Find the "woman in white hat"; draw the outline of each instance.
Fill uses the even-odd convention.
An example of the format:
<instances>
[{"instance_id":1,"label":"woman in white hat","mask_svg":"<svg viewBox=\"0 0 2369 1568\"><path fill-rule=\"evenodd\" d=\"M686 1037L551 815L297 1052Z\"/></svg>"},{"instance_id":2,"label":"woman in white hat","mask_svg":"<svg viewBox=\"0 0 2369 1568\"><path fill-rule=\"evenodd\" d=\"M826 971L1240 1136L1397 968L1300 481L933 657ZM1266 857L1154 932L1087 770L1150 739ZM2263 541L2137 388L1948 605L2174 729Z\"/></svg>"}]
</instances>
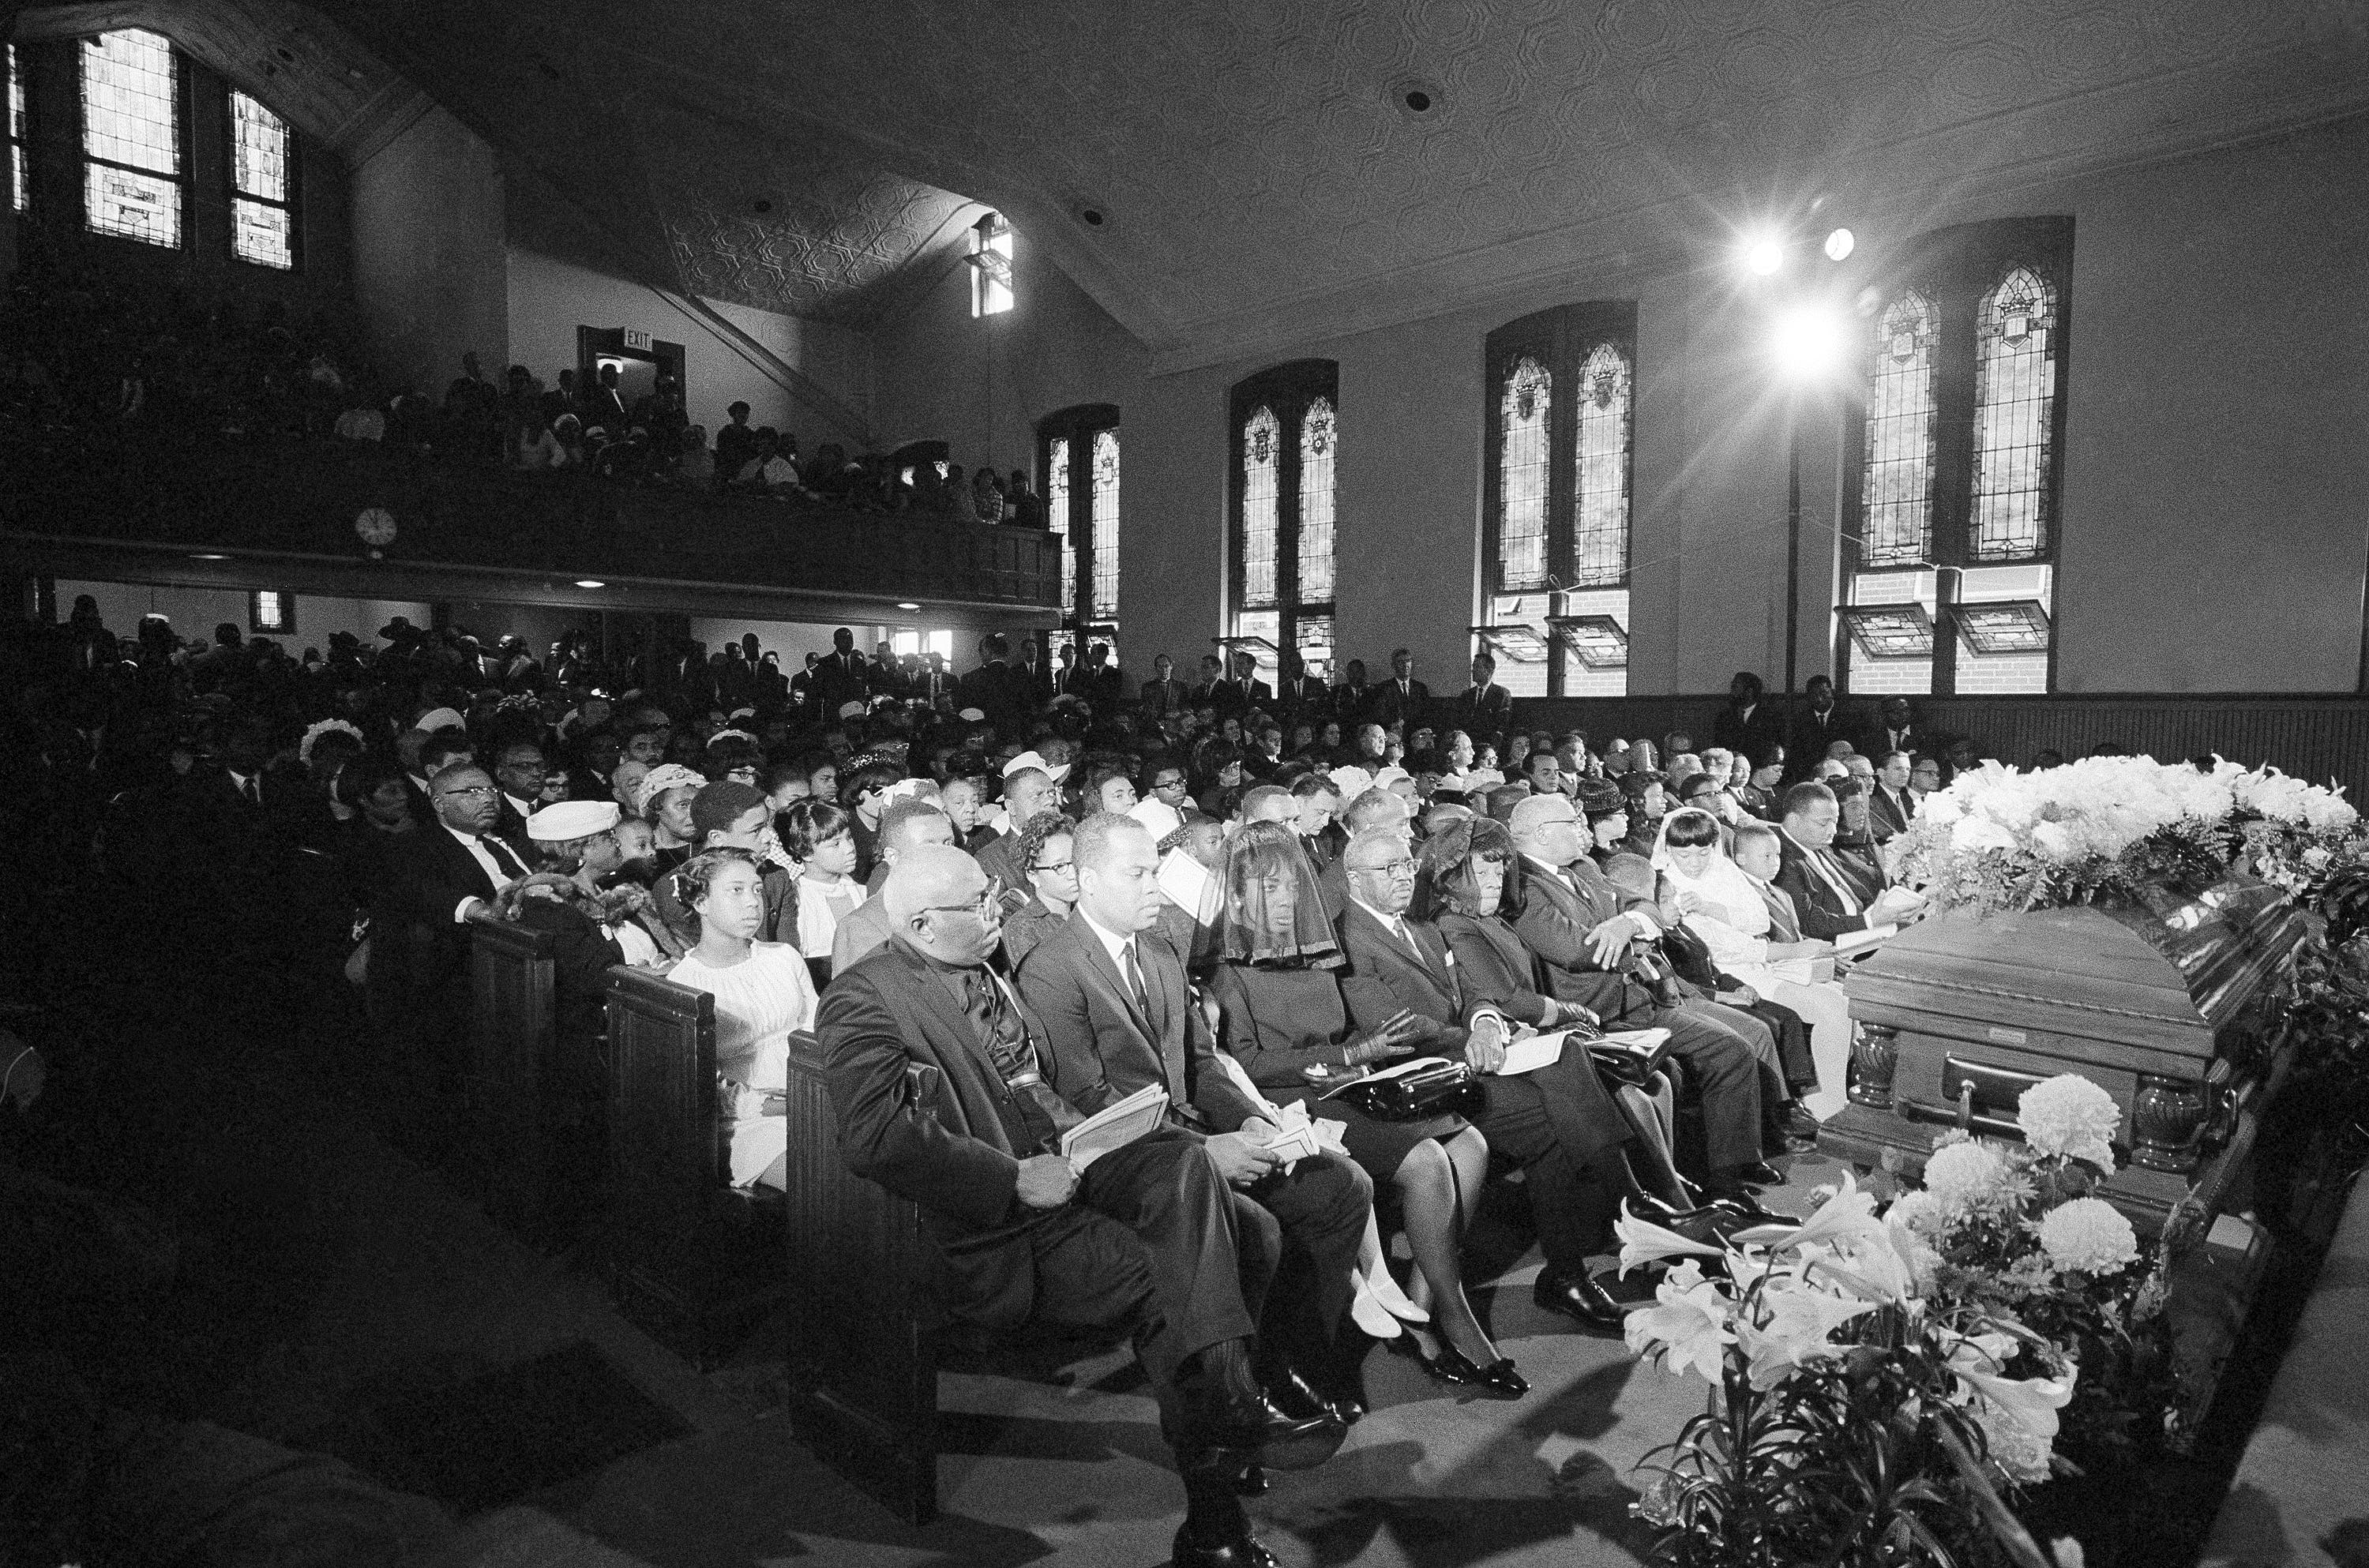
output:
<instances>
[{"instance_id":1,"label":"woman in white hat","mask_svg":"<svg viewBox=\"0 0 2369 1568\"><path fill-rule=\"evenodd\" d=\"M676 763L664 763L651 769L635 788L635 814L650 821L655 830L657 871L661 875L678 867L692 855L697 832L692 818L692 805L707 780L694 770Z\"/></svg>"},{"instance_id":2,"label":"woman in white hat","mask_svg":"<svg viewBox=\"0 0 2369 1568\"><path fill-rule=\"evenodd\" d=\"M812 1027L818 1000L807 963L793 945L755 940L766 916L762 866L753 852L724 847L694 855L680 871L679 887L700 923L699 945L670 971L671 980L715 995L718 1070L727 1093L731 1182L784 1186L786 1160L785 1097L789 1035Z\"/></svg>"}]
</instances>

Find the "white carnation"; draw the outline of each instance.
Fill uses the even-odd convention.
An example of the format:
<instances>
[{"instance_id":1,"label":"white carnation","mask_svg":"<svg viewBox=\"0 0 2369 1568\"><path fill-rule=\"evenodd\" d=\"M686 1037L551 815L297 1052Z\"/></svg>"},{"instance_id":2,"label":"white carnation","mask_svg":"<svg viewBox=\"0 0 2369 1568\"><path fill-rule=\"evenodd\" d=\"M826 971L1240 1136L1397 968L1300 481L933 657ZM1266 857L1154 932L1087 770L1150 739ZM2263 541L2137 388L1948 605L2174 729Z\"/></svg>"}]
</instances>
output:
<instances>
[{"instance_id":1,"label":"white carnation","mask_svg":"<svg viewBox=\"0 0 2369 1568\"><path fill-rule=\"evenodd\" d=\"M1948 1217L1941 1203L1929 1190L1911 1189L1902 1193L1886 1210L1885 1218L1901 1223L1920 1236L1929 1236L1945 1228Z\"/></svg>"},{"instance_id":2,"label":"white carnation","mask_svg":"<svg viewBox=\"0 0 2369 1568\"><path fill-rule=\"evenodd\" d=\"M2110 1142L2121 1126L2121 1110L2110 1094L2085 1077L2071 1073L2056 1075L2023 1092L2018 1100L2017 1122L2028 1145L2040 1154L2082 1160L2111 1174L2116 1167Z\"/></svg>"},{"instance_id":3,"label":"white carnation","mask_svg":"<svg viewBox=\"0 0 2369 1568\"><path fill-rule=\"evenodd\" d=\"M2041 1220L2039 1235L2043 1249L2055 1267L2063 1271L2100 1274L2117 1272L2138 1257L2137 1240L2132 1223L2108 1202L2092 1196L2072 1199L2047 1213Z\"/></svg>"},{"instance_id":4,"label":"white carnation","mask_svg":"<svg viewBox=\"0 0 2369 1568\"><path fill-rule=\"evenodd\" d=\"M2307 825L2315 832L2328 834L2350 829L2360 819L2358 811L2341 797L2340 792L2315 787L2307 793L2304 804Z\"/></svg>"},{"instance_id":5,"label":"white carnation","mask_svg":"<svg viewBox=\"0 0 2369 1568\"><path fill-rule=\"evenodd\" d=\"M1981 1141L1970 1140L1948 1144L1933 1151L1924 1169L1925 1189L1944 1211L1954 1212L1997 1206L2007 1191L2009 1173L2005 1162L1996 1150Z\"/></svg>"}]
</instances>

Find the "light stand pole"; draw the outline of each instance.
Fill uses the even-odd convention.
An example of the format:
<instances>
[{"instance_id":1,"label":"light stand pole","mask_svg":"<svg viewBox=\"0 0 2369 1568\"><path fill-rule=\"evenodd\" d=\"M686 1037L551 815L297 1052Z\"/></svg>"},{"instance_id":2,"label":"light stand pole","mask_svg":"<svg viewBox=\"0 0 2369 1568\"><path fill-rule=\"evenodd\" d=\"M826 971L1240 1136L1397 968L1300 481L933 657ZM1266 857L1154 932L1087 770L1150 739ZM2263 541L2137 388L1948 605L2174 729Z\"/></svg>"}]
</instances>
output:
<instances>
[{"instance_id":1,"label":"light stand pole","mask_svg":"<svg viewBox=\"0 0 2369 1568\"><path fill-rule=\"evenodd\" d=\"M1801 449L1799 428L1800 397L1797 391L1789 397L1788 417L1787 555L1785 614L1785 674L1786 709L1789 720L1792 714L1797 674L1800 585L1800 544L1802 525Z\"/></svg>"}]
</instances>

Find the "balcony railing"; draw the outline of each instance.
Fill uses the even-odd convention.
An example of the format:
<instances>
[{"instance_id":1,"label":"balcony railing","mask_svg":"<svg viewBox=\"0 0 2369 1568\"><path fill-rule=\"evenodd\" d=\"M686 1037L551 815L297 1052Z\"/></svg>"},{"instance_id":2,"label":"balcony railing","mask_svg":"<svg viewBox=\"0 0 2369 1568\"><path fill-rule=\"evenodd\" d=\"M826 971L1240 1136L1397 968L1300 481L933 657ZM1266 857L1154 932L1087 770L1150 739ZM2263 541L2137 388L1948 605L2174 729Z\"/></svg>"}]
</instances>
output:
<instances>
[{"instance_id":1,"label":"balcony railing","mask_svg":"<svg viewBox=\"0 0 2369 1568\"><path fill-rule=\"evenodd\" d=\"M391 597L416 591L421 573L460 571L480 578L622 580L729 591L743 602L773 592L1034 611L1059 610L1059 539L1044 531L985 525L930 514L868 512L635 485L567 472L536 474L458 467L367 443L249 440L184 442L152 440L126 429L95 441L86 434L0 449L0 536L21 563L64 553L84 571L94 555L188 559L215 553L245 562L276 562L321 589ZM373 509L392 517L395 537L374 549L357 532L357 519Z\"/></svg>"}]
</instances>

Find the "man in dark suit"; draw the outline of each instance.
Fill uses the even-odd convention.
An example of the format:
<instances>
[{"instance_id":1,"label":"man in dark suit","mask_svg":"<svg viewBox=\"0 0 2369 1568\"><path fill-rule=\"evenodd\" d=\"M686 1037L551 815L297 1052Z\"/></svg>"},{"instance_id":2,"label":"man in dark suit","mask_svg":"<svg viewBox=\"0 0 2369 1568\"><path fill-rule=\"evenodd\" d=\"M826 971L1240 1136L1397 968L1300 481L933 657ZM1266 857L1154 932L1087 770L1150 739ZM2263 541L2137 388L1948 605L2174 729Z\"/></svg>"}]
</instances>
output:
<instances>
[{"instance_id":1,"label":"man in dark suit","mask_svg":"<svg viewBox=\"0 0 2369 1568\"><path fill-rule=\"evenodd\" d=\"M1016 851L1026 823L1034 815L1060 808L1060 789L1044 768L1022 765L1006 773L1001 789L1008 824L1002 832L973 853L979 865L1007 891L1026 896L1033 886L1026 867L1017 863Z\"/></svg>"},{"instance_id":2,"label":"man in dark suit","mask_svg":"<svg viewBox=\"0 0 2369 1568\"><path fill-rule=\"evenodd\" d=\"M1202 656L1200 662L1200 676L1190 694L1194 707L1213 707L1221 715L1240 712L1242 705L1242 692L1239 686L1224 675L1224 662L1215 654Z\"/></svg>"},{"instance_id":3,"label":"man in dark suit","mask_svg":"<svg viewBox=\"0 0 2369 1568\"><path fill-rule=\"evenodd\" d=\"M428 794L436 821L395 840L388 864L389 882L373 909L372 939L374 961L382 940L401 947L411 992L406 1020L423 1049L431 1091L457 1089L461 1042L465 1037L471 995L468 979L470 921L491 918L493 902L501 888L529 874L525 861L493 833L499 794L489 774L473 763L444 767L429 777Z\"/></svg>"},{"instance_id":4,"label":"man in dark suit","mask_svg":"<svg viewBox=\"0 0 2369 1568\"><path fill-rule=\"evenodd\" d=\"M1167 1089L1173 1123L1196 1136L1262 1148L1278 1135L1265 1106L1220 1062L1214 1037L1188 987L1184 959L1160 933L1159 853L1150 833L1132 818L1098 813L1079 825L1072 849L1080 898L1069 919L1028 953L1020 973L1021 994L1045 1024L1052 1053L1051 1079L1065 1099L1087 1115L1155 1082ZM1289 1173L1273 1168L1244 1190L1276 1217L1288 1243L1286 1283L1271 1296L1269 1349L1288 1346L1305 1365L1332 1367L1339 1327L1352 1302L1352 1281L1371 1207L1372 1183L1352 1161L1323 1153L1300 1160Z\"/></svg>"},{"instance_id":5,"label":"man in dark suit","mask_svg":"<svg viewBox=\"0 0 2369 1568\"><path fill-rule=\"evenodd\" d=\"M1729 704L1714 717L1712 745L1749 757L1756 770L1769 761L1776 748L1783 745L1787 727L1778 707L1765 701L1762 679L1750 671L1739 671L1732 678Z\"/></svg>"},{"instance_id":6,"label":"man in dark suit","mask_svg":"<svg viewBox=\"0 0 2369 1568\"><path fill-rule=\"evenodd\" d=\"M1391 655L1392 679L1375 693L1368 711L1371 721L1387 727L1396 722L1404 725L1406 733L1426 719L1431 700L1427 685L1413 677L1413 660L1408 648L1396 648Z\"/></svg>"},{"instance_id":7,"label":"man in dark suit","mask_svg":"<svg viewBox=\"0 0 2369 1568\"><path fill-rule=\"evenodd\" d=\"M1789 779L1798 780L1814 776L1818 763L1826 760L1829 749L1836 740L1854 740L1854 733L1844 714L1837 706L1833 681L1823 674L1810 678L1804 689L1804 707L1794 715L1785 742Z\"/></svg>"},{"instance_id":8,"label":"man in dark suit","mask_svg":"<svg viewBox=\"0 0 2369 1568\"><path fill-rule=\"evenodd\" d=\"M977 708L1004 735L1016 735L1024 727L1026 716L1036 705L1024 673L1007 663L1011 644L1001 633L992 633L979 643L981 664L960 678L958 699L963 706Z\"/></svg>"},{"instance_id":9,"label":"man in dark suit","mask_svg":"<svg viewBox=\"0 0 2369 1568\"><path fill-rule=\"evenodd\" d=\"M1931 739L1917 727L1908 699L1896 695L1884 698L1879 705L1877 722L1854 744L1859 751L1881 765L1883 760L1894 751L1912 755L1931 746Z\"/></svg>"},{"instance_id":10,"label":"man in dark suit","mask_svg":"<svg viewBox=\"0 0 2369 1568\"><path fill-rule=\"evenodd\" d=\"M825 723L834 717L845 703L866 701L869 692L870 669L867 661L854 648L852 629L841 626L833 632L834 651L822 658L813 672L812 692Z\"/></svg>"},{"instance_id":11,"label":"man in dark suit","mask_svg":"<svg viewBox=\"0 0 2369 1568\"><path fill-rule=\"evenodd\" d=\"M1841 865L1831 849L1842 813L1834 791L1823 784L1807 783L1792 786L1783 797L1780 828L1782 860L1775 883L1792 898L1805 938L1824 941L1914 916L1925 904L1920 895L1882 885L1871 898L1859 873ZM1879 883L1888 883L1878 865Z\"/></svg>"},{"instance_id":12,"label":"man in dark suit","mask_svg":"<svg viewBox=\"0 0 2369 1568\"><path fill-rule=\"evenodd\" d=\"M1916 815L1917 796L1909 787L1913 766L1913 758L1904 750L1871 754L1879 764L1869 808L1870 828L1875 842L1880 845L1906 831Z\"/></svg>"},{"instance_id":13,"label":"man in dark suit","mask_svg":"<svg viewBox=\"0 0 2369 1568\"><path fill-rule=\"evenodd\" d=\"M1237 651L1233 656L1233 682L1239 692L1238 705L1243 709L1253 708L1270 712L1274 704L1273 688L1258 677L1255 657L1246 651Z\"/></svg>"},{"instance_id":14,"label":"man in dark suit","mask_svg":"<svg viewBox=\"0 0 2369 1568\"><path fill-rule=\"evenodd\" d=\"M1088 645L1082 686L1078 693L1101 715L1113 712L1121 700L1125 684L1119 670L1110 662L1111 649L1106 642L1096 641Z\"/></svg>"},{"instance_id":15,"label":"man in dark suit","mask_svg":"<svg viewBox=\"0 0 2369 1568\"><path fill-rule=\"evenodd\" d=\"M1368 682L1366 667L1361 659L1350 659L1344 669L1344 683L1333 691L1333 715L1347 727L1365 722L1375 697L1375 690Z\"/></svg>"},{"instance_id":16,"label":"man in dark suit","mask_svg":"<svg viewBox=\"0 0 2369 1568\"><path fill-rule=\"evenodd\" d=\"M1453 729L1461 731L1476 745L1483 743L1496 746L1502 754L1511 725L1510 692L1494 681L1497 664L1492 653L1482 651L1472 660L1472 685L1453 702L1447 722Z\"/></svg>"},{"instance_id":17,"label":"man in dark suit","mask_svg":"<svg viewBox=\"0 0 2369 1568\"><path fill-rule=\"evenodd\" d=\"M539 744L532 740L517 740L503 745L495 750L493 776L500 790L496 824L491 831L530 864L534 858L526 819L533 815L546 775L546 763Z\"/></svg>"},{"instance_id":18,"label":"man in dark suit","mask_svg":"<svg viewBox=\"0 0 2369 1568\"><path fill-rule=\"evenodd\" d=\"M1287 722L1309 722L1319 726L1331 715L1331 688L1322 679L1307 673L1304 659L1297 650L1286 649L1280 654L1280 679L1279 700L1283 716Z\"/></svg>"},{"instance_id":19,"label":"man in dark suit","mask_svg":"<svg viewBox=\"0 0 2369 1568\"><path fill-rule=\"evenodd\" d=\"M1528 796L1514 807L1509 826L1522 863L1524 906L1515 926L1524 944L1540 961L1545 991L1557 1000L1580 1003L1615 1029L1670 1028L1672 1052L1682 1059L1701 1103L1711 1193L1720 1196L1739 1196L1746 1181L1774 1185L1783 1178L1761 1162L1761 1116L1757 1063L1750 1044L1706 1004L1688 1001L1669 1007L1630 974L1631 941L1657 939L1660 930L1644 900L1615 889L1586 856L1574 807L1569 798L1559 795Z\"/></svg>"},{"instance_id":20,"label":"man in dark suit","mask_svg":"<svg viewBox=\"0 0 2369 1568\"><path fill-rule=\"evenodd\" d=\"M1619 1330L1625 1314L1587 1272L1586 1257L1608 1237L1619 1194L1630 1185L1616 1171L1631 1129L1606 1095L1584 1048L1572 1047L1556 1065L1517 1077L1483 1077L1484 1107L1470 1115L1493 1150L1520 1164L1546 1263L1534 1289L1537 1303L1592 1328ZM1465 1002L1445 939L1431 922L1407 919L1415 884L1415 858L1407 838L1371 829L1353 838L1345 854L1350 901L1335 925L1350 970L1340 982L1351 1017L1359 1029L1375 1030L1402 1011L1412 1011L1427 1027L1415 1043L1418 1053L1459 1057L1486 1075L1501 1063L1514 1025L1494 1008Z\"/></svg>"},{"instance_id":21,"label":"man in dark suit","mask_svg":"<svg viewBox=\"0 0 2369 1568\"><path fill-rule=\"evenodd\" d=\"M1154 678L1142 683L1139 697L1145 717L1155 720L1174 715L1182 709L1188 696L1188 687L1174 678L1173 662L1168 654L1162 653L1154 658Z\"/></svg>"},{"instance_id":22,"label":"man in dark suit","mask_svg":"<svg viewBox=\"0 0 2369 1568\"><path fill-rule=\"evenodd\" d=\"M1265 1561L1230 1486L1229 1456L1248 1453L1277 1468L1304 1468L1330 1457L1345 1430L1333 1416L1295 1419L1276 1409L1253 1373L1253 1337L1280 1241L1274 1219L1229 1185L1253 1182L1272 1162L1263 1151L1198 1140L1176 1128L1158 1128L1080 1169L1059 1151L1062 1134L1083 1118L1048 1083L1045 1025L985 961L1000 944L1000 922L982 872L957 850L929 847L902 861L883 889L895 929L890 944L834 980L823 998L817 1025L846 1166L920 1206L944 1258L944 1309L950 1317L991 1331L1011 1331L1029 1319L1131 1329L1187 1484L1188 1511L1174 1559L1186 1567Z\"/></svg>"},{"instance_id":23,"label":"man in dark suit","mask_svg":"<svg viewBox=\"0 0 2369 1568\"><path fill-rule=\"evenodd\" d=\"M1024 638L1020 651L1020 663L1013 667L1016 686L1032 710L1055 693L1055 679L1043 655L1043 634L1031 634Z\"/></svg>"}]
</instances>

